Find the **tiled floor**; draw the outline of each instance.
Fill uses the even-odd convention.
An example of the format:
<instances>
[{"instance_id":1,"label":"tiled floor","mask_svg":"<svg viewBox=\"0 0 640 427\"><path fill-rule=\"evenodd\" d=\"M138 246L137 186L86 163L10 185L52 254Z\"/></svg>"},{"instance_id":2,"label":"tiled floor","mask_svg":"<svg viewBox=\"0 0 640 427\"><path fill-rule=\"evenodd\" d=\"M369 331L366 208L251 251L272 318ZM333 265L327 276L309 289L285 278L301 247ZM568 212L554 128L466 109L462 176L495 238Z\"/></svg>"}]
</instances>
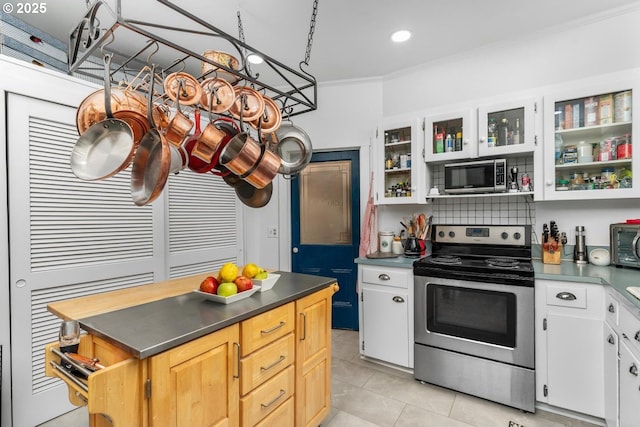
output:
<instances>
[{"instance_id":1,"label":"tiled floor","mask_svg":"<svg viewBox=\"0 0 640 427\"><path fill-rule=\"evenodd\" d=\"M419 383L409 374L361 359L358 350L358 333L353 331L333 330L332 351L332 411L321 427L509 427L511 420L523 427L597 427L592 424L538 410L532 414L446 389ZM41 427L87 427L86 408L81 408L42 425Z\"/></svg>"}]
</instances>

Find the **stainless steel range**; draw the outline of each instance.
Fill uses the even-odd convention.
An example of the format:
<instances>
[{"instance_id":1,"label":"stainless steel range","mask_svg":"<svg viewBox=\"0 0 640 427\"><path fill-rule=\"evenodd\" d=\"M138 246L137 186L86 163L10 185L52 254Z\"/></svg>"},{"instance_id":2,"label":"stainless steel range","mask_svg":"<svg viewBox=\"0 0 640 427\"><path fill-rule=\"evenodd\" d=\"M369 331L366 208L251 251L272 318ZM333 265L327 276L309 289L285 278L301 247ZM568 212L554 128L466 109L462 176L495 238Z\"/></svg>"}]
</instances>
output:
<instances>
[{"instance_id":1,"label":"stainless steel range","mask_svg":"<svg viewBox=\"0 0 640 427\"><path fill-rule=\"evenodd\" d=\"M531 227L519 225L434 225L432 237L432 255L414 262L415 313L414 377L419 380L463 392L531 412L535 411L534 334L534 273L531 261Z\"/></svg>"}]
</instances>

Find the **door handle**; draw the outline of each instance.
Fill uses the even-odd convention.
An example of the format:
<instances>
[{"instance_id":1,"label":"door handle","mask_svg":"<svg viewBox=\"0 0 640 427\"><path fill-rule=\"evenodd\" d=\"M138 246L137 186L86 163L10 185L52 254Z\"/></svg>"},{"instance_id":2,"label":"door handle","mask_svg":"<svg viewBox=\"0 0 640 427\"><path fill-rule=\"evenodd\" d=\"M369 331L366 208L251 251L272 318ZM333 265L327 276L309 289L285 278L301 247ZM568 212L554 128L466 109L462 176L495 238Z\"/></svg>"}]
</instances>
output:
<instances>
[{"instance_id":1,"label":"door handle","mask_svg":"<svg viewBox=\"0 0 640 427\"><path fill-rule=\"evenodd\" d=\"M405 302L404 298L403 298L400 296L395 296L391 299L395 302L398 303L403 303Z\"/></svg>"},{"instance_id":2,"label":"door handle","mask_svg":"<svg viewBox=\"0 0 640 427\"><path fill-rule=\"evenodd\" d=\"M556 295L556 298L563 300L568 301L576 300L577 299L575 295L569 292L561 292Z\"/></svg>"},{"instance_id":3,"label":"door handle","mask_svg":"<svg viewBox=\"0 0 640 427\"><path fill-rule=\"evenodd\" d=\"M638 369L634 362L630 367L629 370L630 374L635 375L633 376L638 376Z\"/></svg>"},{"instance_id":4,"label":"door handle","mask_svg":"<svg viewBox=\"0 0 640 427\"><path fill-rule=\"evenodd\" d=\"M639 342L640 342L640 330L638 331L637 331L634 337L635 340Z\"/></svg>"},{"instance_id":5,"label":"door handle","mask_svg":"<svg viewBox=\"0 0 640 427\"><path fill-rule=\"evenodd\" d=\"M607 339L608 343L613 344L611 345L615 344L615 340L613 336L613 335L610 334Z\"/></svg>"},{"instance_id":6,"label":"door handle","mask_svg":"<svg viewBox=\"0 0 640 427\"><path fill-rule=\"evenodd\" d=\"M613 303L610 303L608 309L609 312L611 313L615 313L615 307Z\"/></svg>"},{"instance_id":7,"label":"door handle","mask_svg":"<svg viewBox=\"0 0 640 427\"><path fill-rule=\"evenodd\" d=\"M293 247L295 248L292 248L292 252L295 254L296 254L300 251L299 250L297 247Z\"/></svg>"}]
</instances>

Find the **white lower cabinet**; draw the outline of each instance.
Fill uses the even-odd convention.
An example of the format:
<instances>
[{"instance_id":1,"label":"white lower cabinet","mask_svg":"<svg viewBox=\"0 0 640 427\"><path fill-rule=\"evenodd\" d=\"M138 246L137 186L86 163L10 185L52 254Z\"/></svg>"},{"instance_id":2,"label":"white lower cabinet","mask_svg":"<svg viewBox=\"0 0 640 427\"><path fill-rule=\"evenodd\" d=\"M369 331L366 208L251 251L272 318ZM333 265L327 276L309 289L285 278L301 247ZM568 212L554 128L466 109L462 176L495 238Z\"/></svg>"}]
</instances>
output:
<instances>
[{"instance_id":1,"label":"white lower cabinet","mask_svg":"<svg viewBox=\"0 0 640 427\"><path fill-rule=\"evenodd\" d=\"M640 423L640 379L639 375L640 367L640 360L632 351L626 339L620 340L619 355L620 353L619 367L619 391L620 395L619 406L619 427L637 427Z\"/></svg>"},{"instance_id":2,"label":"white lower cabinet","mask_svg":"<svg viewBox=\"0 0 640 427\"><path fill-rule=\"evenodd\" d=\"M618 365L619 337L609 324L605 322L603 330L604 354L604 416L607 427L618 427L618 408L619 394Z\"/></svg>"},{"instance_id":3,"label":"white lower cabinet","mask_svg":"<svg viewBox=\"0 0 640 427\"><path fill-rule=\"evenodd\" d=\"M362 265L359 267L360 287L360 354L380 361L407 368L413 368L413 275L411 269Z\"/></svg>"},{"instance_id":4,"label":"white lower cabinet","mask_svg":"<svg viewBox=\"0 0 640 427\"><path fill-rule=\"evenodd\" d=\"M603 335L605 294L604 287L599 285L541 280L536 282L536 317L537 321L536 366L537 400L553 406L601 418L604 418L604 348Z\"/></svg>"}]
</instances>

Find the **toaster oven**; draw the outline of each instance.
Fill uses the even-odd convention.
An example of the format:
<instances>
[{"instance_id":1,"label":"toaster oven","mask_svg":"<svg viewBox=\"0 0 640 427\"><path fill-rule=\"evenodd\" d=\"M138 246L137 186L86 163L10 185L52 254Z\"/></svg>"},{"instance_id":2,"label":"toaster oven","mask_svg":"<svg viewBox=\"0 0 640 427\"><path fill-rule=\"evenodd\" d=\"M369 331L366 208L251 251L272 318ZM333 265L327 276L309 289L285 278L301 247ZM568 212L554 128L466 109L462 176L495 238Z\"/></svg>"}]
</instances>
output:
<instances>
[{"instance_id":1,"label":"toaster oven","mask_svg":"<svg viewBox=\"0 0 640 427\"><path fill-rule=\"evenodd\" d=\"M640 224L634 223L618 223L610 225L610 239L611 263L617 266L623 266L640 268Z\"/></svg>"}]
</instances>

